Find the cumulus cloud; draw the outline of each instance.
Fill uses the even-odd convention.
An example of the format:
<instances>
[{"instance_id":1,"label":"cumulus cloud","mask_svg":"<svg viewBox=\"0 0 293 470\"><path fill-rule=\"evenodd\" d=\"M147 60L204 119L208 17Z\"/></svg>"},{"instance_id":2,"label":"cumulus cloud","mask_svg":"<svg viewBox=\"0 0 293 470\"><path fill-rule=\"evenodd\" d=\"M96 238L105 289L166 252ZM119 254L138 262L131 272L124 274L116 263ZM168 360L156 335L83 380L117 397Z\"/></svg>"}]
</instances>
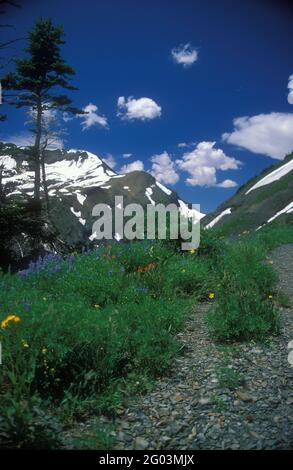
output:
<instances>
[{"instance_id":1,"label":"cumulus cloud","mask_svg":"<svg viewBox=\"0 0 293 470\"><path fill-rule=\"evenodd\" d=\"M9 135L5 138L0 140L6 143L12 143L20 147L24 147L33 146L34 144L34 137L31 133L27 132L22 132L24 133L14 134ZM47 144L47 149L51 150L54 149L62 149L64 146L63 140L58 137L50 139L52 140Z\"/></svg>"},{"instance_id":2,"label":"cumulus cloud","mask_svg":"<svg viewBox=\"0 0 293 470\"><path fill-rule=\"evenodd\" d=\"M196 62L198 58L198 54L197 50L193 48L190 44L191 43L188 43L172 49L171 52L173 58L176 63L181 64L186 68L191 66L194 62Z\"/></svg>"},{"instance_id":3,"label":"cumulus cloud","mask_svg":"<svg viewBox=\"0 0 293 470\"><path fill-rule=\"evenodd\" d=\"M80 114L82 129L83 131L95 125L98 125L102 127L108 127L107 117L97 114L98 108L95 104L89 103L88 105L83 108L83 111L87 114Z\"/></svg>"},{"instance_id":4,"label":"cumulus cloud","mask_svg":"<svg viewBox=\"0 0 293 470\"><path fill-rule=\"evenodd\" d=\"M207 142L203 141L196 146L194 150L185 153L181 159L176 160L178 168L188 173L189 177L185 180L187 184L193 186L216 186L226 188L236 186L237 183L231 180L226 180L220 183L217 180L217 170L225 171L230 170L235 170L241 167L241 162L232 157L228 157L221 149L215 149L215 142Z\"/></svg>"},{"instance_id":5,"label":"cumulus cloud","mask_svg":"<svg viewBox=\"0 0 293 470\"><path fill-rule=\"evenodd\" d=\"M103 160L109 167L113 169L117 164L116 160L115 159L112 154L108 154L108 156L104 158L103 159Z\"/></svg>"},{"instance_id":6,"label":"cumulus cloud","mask_svg":"<svg viewBox=\"0 0 293 470\"><path fill-rule=\"evenodd\" d=\"M151 98L144 97L137 99L130 97L126 98L122 96L118 98L117 104L118 108L117 116L124 120L136 120L134 119L143 120L151 120L161 116L161 112L162 108Z\"/></svg>"},{"instance_id":7,"label":"cumulus cloud","mask_svg":"<svg viewBox=\"0 0 293 470\"><path fill-rule=\"evenodd\" d=\"M230 179L227 179L222 182L216 185L219 187L226 188L232 188L238 185L237 184L235 181L234 181Z\"/></svg>"},{"instance_id":8,"label":"cumulus cloud","mask_svg":"<svg viewBox=\"0 0 293 470\"><path fill-rule=\"evenodd\" d=\"M288 83L288 87L289 91L288 96L288 102L289 104L293 104L293 73L289 78Z\"/></svg>"},{"instance_id":9,"label":"cumulus cloud","mask_svg":"<svg viewBox=\"0 0 293 470\"><path fill-rule=\"evenodd\" d=\"M127 159L131 157L132 157L133 154L131 153L125 153L121 156L123 156L123 158Z\"/></svg>"},{"instance_id":10,"label":"cumulus cloud","mask_svg":"<svg viewBox=\"0 0 293 470\"><path fill-rule=\"evenodd\" d=\"M144 169L144 164L141 160L137 160L127 164L123 165L120 171L122 173L128 173L134 171L143 171Z\"/></svg>"},{"instance_id":11,"label":"cumulus cloud","mask_svg":"<svg viewBox=\"0 0 293 470\"><path fill-rule=\"evenodd\" d=\"M222 137L224 141L246 149L254 153L263 154L270 157L281 160L289 153L293 150L293 113L281 113L273 112L268 114L261 114L250 117L246 116L237 118L233 120L234 130L230 133L224 133Z\"/></svg>"},{"instance_id":12,"label":"cumulus cloud","mask_svg":"<svg viewBox=\"0 0 293 470\"><path fill-rule=\"evenodd\" d=\"M152 166L151 173L158 181L167 184L175 184L179 180L179 176L176 170L175 163L171 159L168 153L166 151L162 153L151 157Z\"/></svg>"}]
</instances>

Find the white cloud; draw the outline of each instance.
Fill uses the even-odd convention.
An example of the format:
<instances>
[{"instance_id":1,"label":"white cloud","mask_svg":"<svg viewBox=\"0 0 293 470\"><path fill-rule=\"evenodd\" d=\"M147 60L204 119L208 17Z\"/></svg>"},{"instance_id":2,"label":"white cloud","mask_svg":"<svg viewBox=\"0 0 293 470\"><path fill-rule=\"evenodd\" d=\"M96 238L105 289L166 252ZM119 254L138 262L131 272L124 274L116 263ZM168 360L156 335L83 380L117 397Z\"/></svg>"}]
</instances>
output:
<instances>
[{"instance_id":1,"label":"white cloud","mask_svg":"<svg viewBox=\"0 0 293 470\"><path fill-rule=\"evenodd\" d=\"M95 125L98 125L102 127L107 127L108 125L107 118L104 116L97 114L98 108L95 104L89 103L88 105L83 108L83 111L88 114L81 114L77 116L82 119L81 123L83 131Z\"/></svg>"},{"instance_id":2,"label":"white cloud","mask_svg":"<svg viewBox=\"0 0 293 470\"><path fill-rule=\"evenodd\" d=\"M290 77L289 75L288 83L288 87L289 91L288 96L288 102L289 104L293 104L293 73Z\"/></svg>"},{"instance_id":3,"label":"white cloud","mask_svg":"<svg viewBox=\"0 0 293 470\"><path fill-rule=\"evenodd\" d=\"M68 122L73 120L74 118L74 116L73 115L68 113L69 112L63 112L62 116L62 120L63 118L64 122Z\"/></svg>"},{"instance_id":4,"label":"white cloud","mask_svg":"<svg viewBox=\"0 0 293 470\"><path fill-rule=\"evenodd\" d=\"M49 104L45 104L42 111L42 126L46 129L50 129L51 126L57 126L58 120L59 122L60 115L57 109L46 107L50 105ZM32 107L28 109L27 113L29 120L24 124L29 125L36 122L35 121L37 116L36 108Z\"/></svg>"},{"instance_id":5,"label":"white cloud","mask_svg":"<svg viewBox=\"0 0 293 470\"><path fill-rule=\"evenodd\" d=\"M123 156L123 158L127 159L131 157L132 157L133 154L131 153L125 153L121 156Z\"/></svg>"},{"instance_id":6,"label":"white cloud","mask_svg":"<svg viewBox=\"0 0 293 470\"><path fill-rule=\"evenodd\" d=\"M180 148L184 148L191 147L197 144L195 143L197 142L180 142L182 143L178 143L177 147Z\"/></svg>"},{"instance_id":7,"label":"white cloud","mask_svg":"<svg viewBox=\"0 0 293 470\"><path fill-rule=\"evenodd\" d=\"M155 155L151 157L152 168L150 173L160 182L167 184L175 184L179 180L179 176L177 172L176 173L176 168L175 164L171 159L168 153L166 151L161 154Z\"/></svg>"},{"instance_id":8,"label":"white cloud","mask_svg":"<svg viewBox=\"0 0 293 470\"><path fill-rule=\"evenodd\" d=\"M161 116L161 112L162 108L153 100L150 98L144 97L137 99L129 96L126 101L124 95L118 98L117 104L118 108L117 116L124 120L132 120L136 119L141 120L150 120Z\"/></svg>"},{"instance_id":9,"label":"white cloud","mask_svg":"<svg viewBox=\"0 0 293 470\"><path fill-rule=\"evenodd\" d=\"M23 132L19 134L13 134L9 135L5 138L1 139L3 142L8 143L12 143L20 147L26 147L34 145L34 140L33 135L27 132Z\"/></svg>"},{"instance_id":10,"label":"white cloud","mask_svg":"<svg viewBox=\"0 0 293 470\"><path fill-rule=\"evenodd\" d=\"M198 144L194 150L185 153L181 159L176 160L179 169L187 172L190 176L186 179L186 183L192 186L217 186L225 188L234 186L237 184L231 180L226 180L220 183L217 182L217 176L216 171L220 170L224 171L237 169L241 167L241 162L232 157L228 157L223 151L224 150L214 148L216 142L207 142L203 141Z\"/></svg>"},{"instance_id":11,"label":"white cloud","mask_svg":"<svg viewBox=\"0 0 293 470\"><path fill-rule=\"evenodd\" d=\"M232 188L238 185L237 184L235 181L234 181L230 179L227 179L222 182L216 185L219 187L226 188Z\"/></svg>"},{"instance_id":12,"label":"white cloud","mask_svg":"<svg viewBox=\"0 0 293 470\"><path fill-rule=\"evenodd\" d=\"M108 156L104 158L103 157L103 161L112 169L116 167L117 163L114 157L112 156L114 155L108 154Z\"/></svg>"},{"instance_id":13,"label":"white cloud","mask_svg":"<svg viewBox=\"0 0 293 470\"><path fill-rule=\"evenodd\" d=\"M171 53L173 58L176 63L181 64L185 67L185 68L190 66L195 62L196 62L198 58L198 54L197 50L192 47L189 43L186 44L172 49Z\"/></svg>"},{"instance_id":14,"label":"white cloud","mask_svg":"<svg viewBox=\"0 0 293 470\"><path fill-rule=\"evenodd\" d=\"M120 173L128 173L134 171L143 171L144 169L144 164L141 160L137 160L135 161L130 163L122 166Z\"/></svg>"},{"instance_id":15,"label":"white cloud","mask_svg":"<svg viewBox=\"0 0 293 470\"><path fill-rule=\"evenodd\" d=\"M237 118L233 120L234 130L230 133L224 133L222 137L224 141L244 148L254 153L264 154L273 158L281 160L289 153L293 151L293 113L281 113L274 112L267 114L261 114L250 117L246 116Z\"/></svg>"},{"instance_id":16,"label":"white cloud","mask_svg":"<svg viewBox=\"0 0 293 470\"><path fill-rule=\"evenodd\" d=\"M5 138L1 139L3 142L8 143L12 143L20 147L24 147L33 146L34 144L34 137L31 133L27 132L22 132L24 133L17 134L13 134L9 135ZM48 143L47 148L48 150L57 149L62 149L64 146L63 140L61 138L57 137L56 138L52 137L51 141Z\"/></svg>"}]
</instances>

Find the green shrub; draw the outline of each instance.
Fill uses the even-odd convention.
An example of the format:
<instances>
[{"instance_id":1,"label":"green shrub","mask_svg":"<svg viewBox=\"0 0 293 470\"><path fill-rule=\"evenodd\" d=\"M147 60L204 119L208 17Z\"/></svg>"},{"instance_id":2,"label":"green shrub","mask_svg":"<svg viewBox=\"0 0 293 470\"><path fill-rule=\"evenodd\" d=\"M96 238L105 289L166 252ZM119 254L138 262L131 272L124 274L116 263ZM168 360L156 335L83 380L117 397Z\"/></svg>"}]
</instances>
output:
<instances>
[{"instance_id":1,"label":"green shrub","mask_svg":"<svg viewBox=\"0 0 293 470\"><path fill-rule=\"evenodd\" d=\"M266 253L261 244L257 242L242 241L237 243L228 245L218 264L218 279L219 283L217 293L218 301L215 307L208 313L208 326L214 338L220 341L247 340L254 338L263 339L266 335L277 333L279 329L279 316L270 298L277 286L277 276L270 266L264 263Z\"/></svg>"},{"instance_id":2,"label":"green shrub","mask_svg":"<svg viewBox=\"0 0 293 470\"><path fill-rule=\"evenodd\" d=\"M220 296L218 302L215 307L208 312L208 325L211 333L214 338L219 341L226 341L258 339L263 339L270 334L275 334L279 332L280 322L279 315L271 301L266 301L259 295L252 291L230 294L228 293L224 296Z\"/></svg>"}]
</instances>

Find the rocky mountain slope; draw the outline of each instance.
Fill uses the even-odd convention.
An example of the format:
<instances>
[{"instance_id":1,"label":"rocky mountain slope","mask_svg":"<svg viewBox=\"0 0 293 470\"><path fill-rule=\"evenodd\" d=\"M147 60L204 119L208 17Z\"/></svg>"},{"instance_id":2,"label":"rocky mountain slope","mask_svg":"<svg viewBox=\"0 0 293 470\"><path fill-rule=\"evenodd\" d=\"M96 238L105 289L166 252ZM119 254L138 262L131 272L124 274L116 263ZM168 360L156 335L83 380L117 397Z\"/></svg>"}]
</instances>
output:
<instances>
[{"instance_id":1,"label":"rocky mountain slope","mask_svg":"<svg viewBox=\"0 0 293 470\"><path fill-rule=\"evenodd\" d=\"M258 176L252 179L238 189L236 194L219 206L215 212L206 216L203 220L204 225L211 229L212 227L221 228L226 234L237 234L247 230L259 230L271 223L293 223L293 154L290 154L280 163L266 169Z\"/></svg>"},{"instance_id":2,"label":"rocky mountain slope","mask_svg":"<svg viewBox=\"0 0 293 470\"><path fill-rule=\"evenodd\" d=\"M130 203L139 203L144 207L148 204L154 205L160 203L166 205L171 203L176 204L180 212L190 216L192 210L175 192L160 183L150 174L142 171L137 171L125 174L119 174L114 171L99 157L87 151L73 149L69 150L47 150L46 155L46 175L50 199L51 217L63 240L71 245L82 243L93 240L92 227L95 220L92 216L92 208L99 203L104 203L115 209L115 196L123 196L124 207ZM34 175L27 150L11 144L1 144L0 161L0 168L2 168L2 184L9 188L8 198L30 198L33 194L33 187ZM199 212L195 211L196 216L199 220L204 215ZM118 233L115 238L120 238Z\"/></svg>"}]
</instances>

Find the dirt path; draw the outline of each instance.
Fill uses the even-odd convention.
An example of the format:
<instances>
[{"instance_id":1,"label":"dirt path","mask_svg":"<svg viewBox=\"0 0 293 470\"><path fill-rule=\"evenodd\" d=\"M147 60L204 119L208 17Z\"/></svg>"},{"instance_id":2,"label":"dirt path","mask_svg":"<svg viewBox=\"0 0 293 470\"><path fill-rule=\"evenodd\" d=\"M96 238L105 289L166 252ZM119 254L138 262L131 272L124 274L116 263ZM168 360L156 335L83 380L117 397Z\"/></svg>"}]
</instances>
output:
<instances>
[{"instance_id":1,"label":"dirt path","mask_svg":"<svg viewBox=\"0 0 293 470\"><path fill-rule=\"evenodd\" d=\"M266 345L250 344L238 344L228 348L217 346L208 337L205 318L209 305L202 305L195 308L184 332L178 335L186 347L185 354L174 362L170 376L158 382L152 392L134 402L115 423L115 437L119 449L284 449L293 448L293 389L292 385L293 371L287 360L287 344L293 337L293 308L282 309L283 326L281 335L276 339L271 339ZM271 257L274 266L280 277L280 286L292 299L293 295L293 245L286 245L275 250ZM224 381L234 382L233 387L226 387Z\"/></svg>"}]
</instances>

